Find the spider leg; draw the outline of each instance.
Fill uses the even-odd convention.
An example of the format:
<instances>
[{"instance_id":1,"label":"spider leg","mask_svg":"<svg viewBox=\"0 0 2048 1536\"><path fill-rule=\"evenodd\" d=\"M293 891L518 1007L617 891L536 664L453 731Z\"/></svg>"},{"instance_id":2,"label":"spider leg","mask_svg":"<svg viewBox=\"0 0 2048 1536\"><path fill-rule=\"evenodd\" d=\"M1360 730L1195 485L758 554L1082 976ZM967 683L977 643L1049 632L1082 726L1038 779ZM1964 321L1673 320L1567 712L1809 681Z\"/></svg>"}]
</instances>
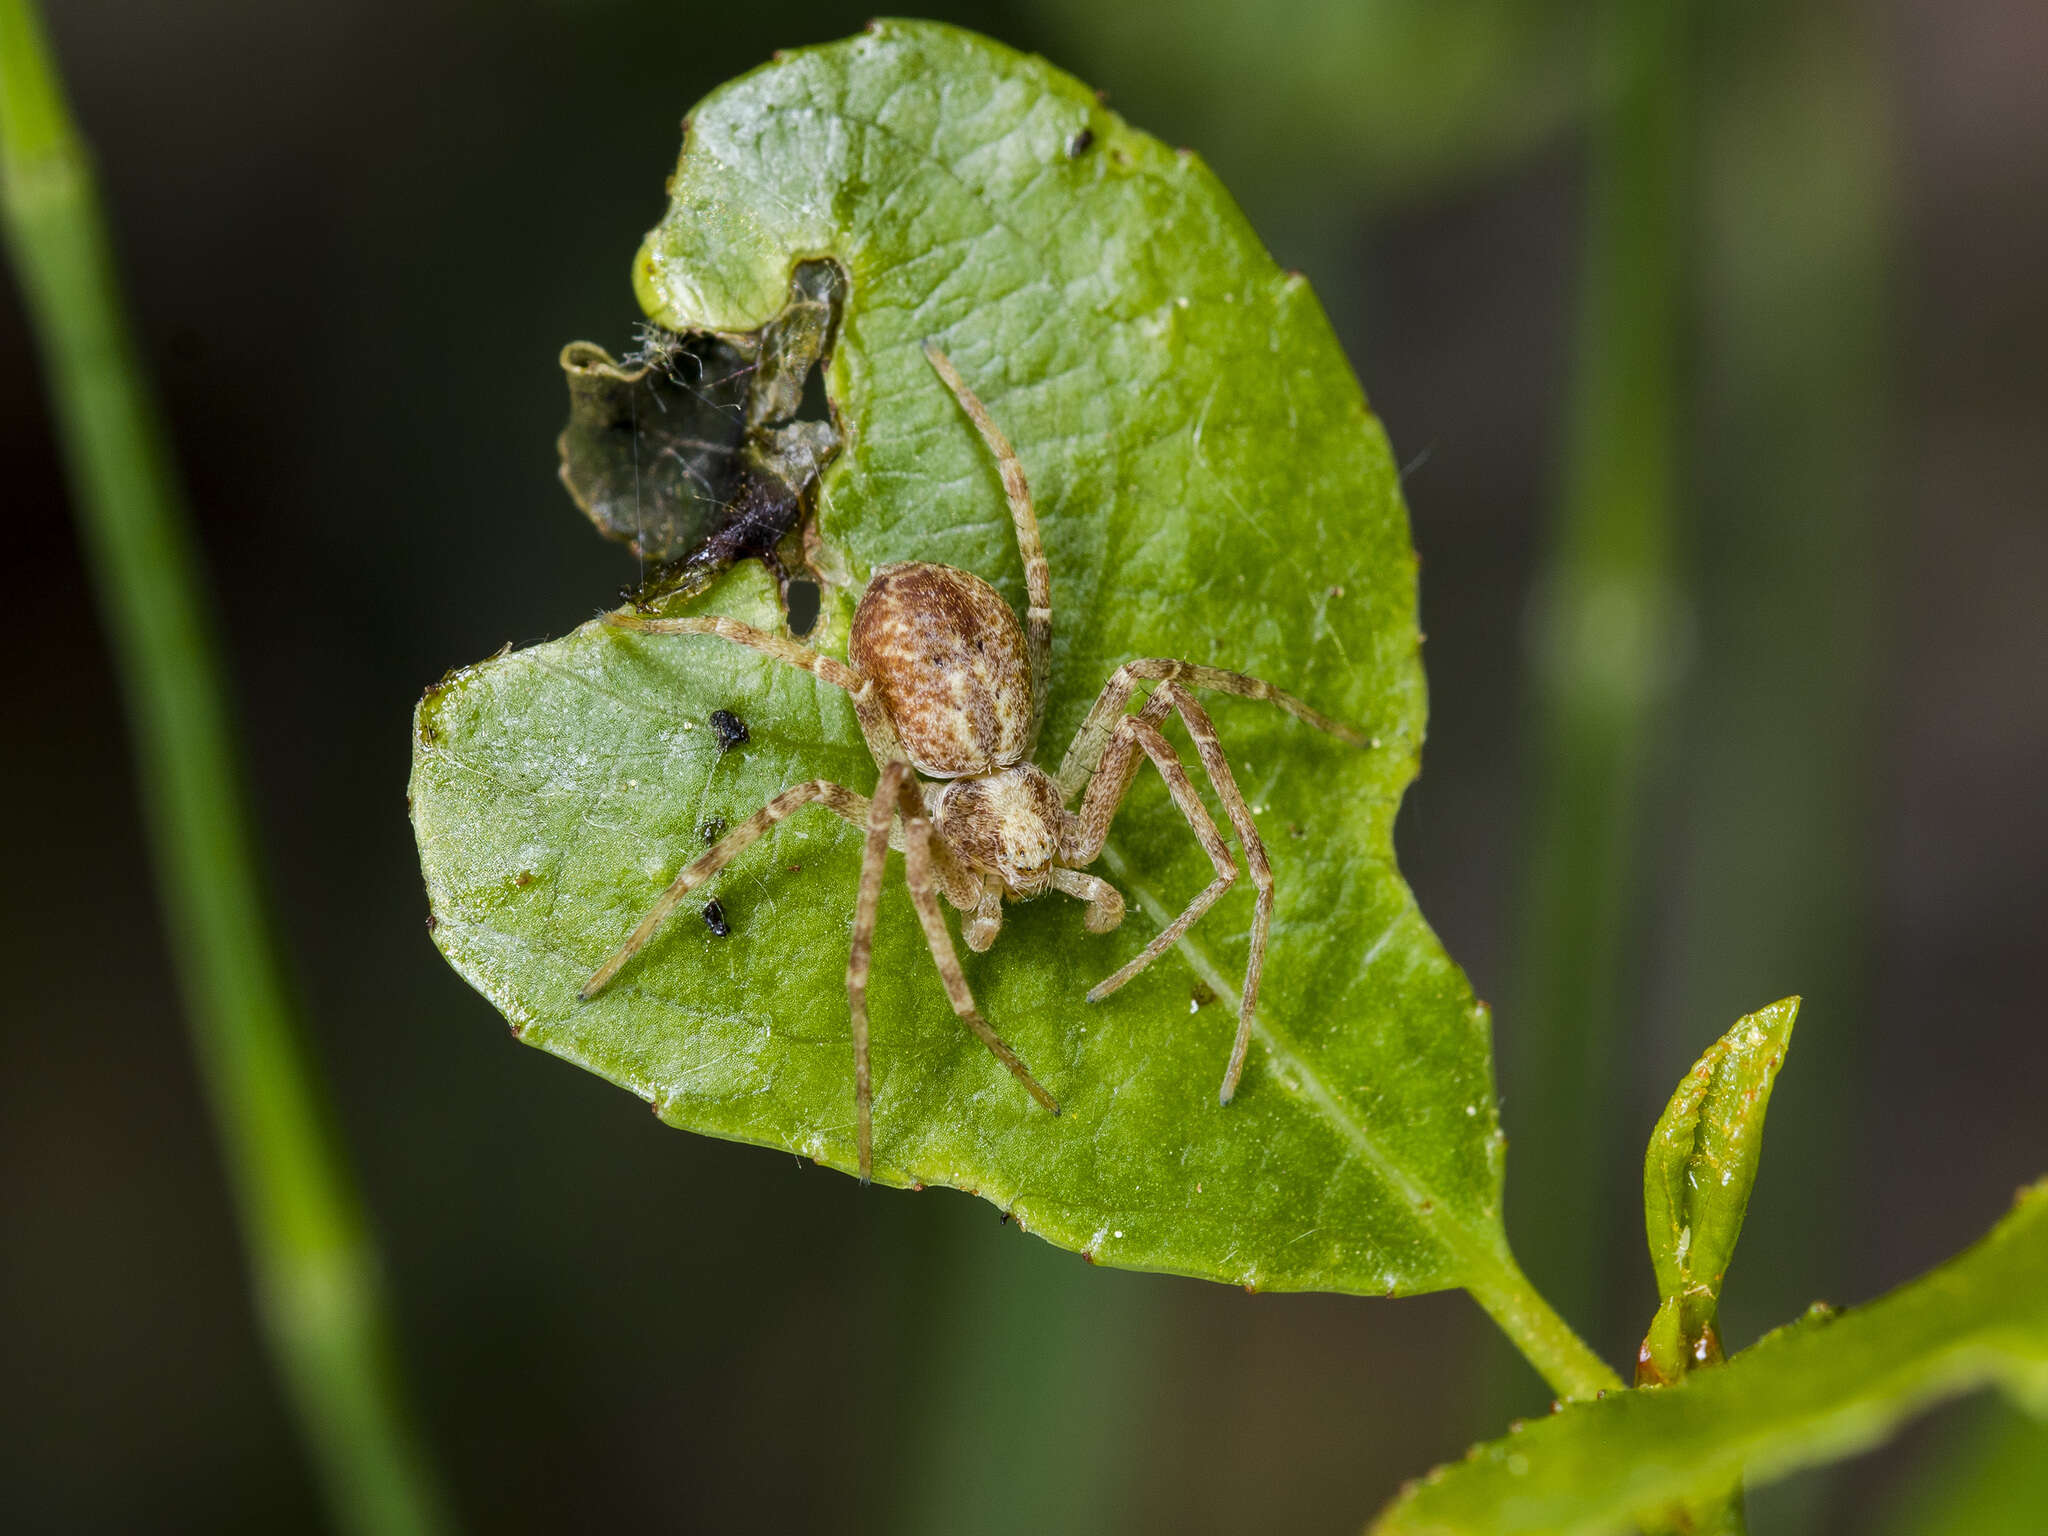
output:
<instances>
[{"instance_id":1,"label":"spider leg","mask_svg":"<svg viewBox=\"0 0 2048 1536\"><path fill-rule=\"evenodd\" d=\"M970 908L972 915L963 924L963 935L970 951L980 953L992 947L1000 931L1002 920L1002 898L1000 885L985 882L979 900Z\"/></svg>"},{"instance_id":2,"label":"spider leg","mask_svg":"<svg viewBox=\"0 0 2048 1536\"><path fill-rule=\"evenodd\" d=\"M1163 954L1237 881L1238 872L1219 829L1194 788L1174 748L1159 731L1156 723L1175 702L1162 688L1140 714L1120 720L1116 734L1125 754L1133 742L1155 763L1175 802L1211 860L1216 875L1175 920L1160 931L1133 959L1086 994L1090 1002L1098 1001L1117 990ZM1098 850L1131 779L1126 773L1096 778L1080 817L1087 841Z\"/></svg>"},{"instance_id":3,"label":"spider leg","mask_svg":"<svg viewBox=\"0 0 2048 1536\"><path fill-rule=\"evenodd\" d=\"M1191 694L1170 679L1156 691L1171 698L1172 706L1184 722L1206 772L1235 829L1256 894L1248 960L1240 1000L1238 1027L1226 1073L1219 1094L1219 1102L1226 1104L1233 1098L1243 1069L1262 974L1274 896L1274 883L1266 851L1209 716Z\"/></svg>"},{"instance_id":4,"label":"spider leg","mask_svg":"<svg viewBox=\"0 0 2048 1536\"><path fill-rule=\"evenodd\" d=\"M1052 881L1053 887L1088 904L1083 923L1088 932L1099 933L1111 931L1121 923L1125 908L1123 895L1109 882L1075 869L1058 868L1053 872Z\"/></svg>"},{"instance_id":5,"label":"spider leg","mask_svg":"<svg viewBox=\"0 0 2048 1536\"><path fill-rule=\"evenodd\" d=\"M1141 747L1154 762L1217 870L1217 878L1134 959L1087 995L1097 1001L1130 979L1179 938L1237 878L1219 831L1157 726L1169 711L1180 714L1203 766L1237 834L1256 892L1250 949L1240 1003L1238 1029L1219 1096L1223 1104L1232 1100L1242 1073L1262 974L1273 903L1273 880L1267 854L1209 717L1188 690L1169 678L1158 687L1137 714L1119 718L1085 783L1086 793L1075 821L1075 843L1062 854L1071 863L1086 863L1098 856L1113 818L1129 788L1137 767L1136 752ZM1243 684L1257 681L1225 673Z\"/></svg>"},{"instance_id":6,"label":"spider leg","mask_svg":"<svg viewBox=\"0 0 2048 1536\"><path fill-rule=\"evenodd\" d=\"M869 800L837 783L820 779L787 788L683 870L656 901L624 944L594 972L579 991L579 998L587 1002L605 988L650 939L671 911L695 888L701 885L774 825L808 804L819 803L856 825L864 825L869 817Z\"/></svg>"},{"instance_id":7,"label":"spider leg","mask_svg":"<svg viewBox=\"0 0 2048 1536\"><path fill-rule=\"evenodd\" d=\"M605 614L604 621L609 627L656 635L705 634L717 636L761 653L806 672L848 693L872 756L880 767L903 755L896 733L870 681L841 660L822 654L785 637L775 635L721 615L699 615L680 617L651 617L628 612Z\"/></svg>"},{"instance_id":8,"label":"spider leg","mask_svg":"<svg viewBox=\"0 0 2048 1536\"><path fill-rule=\"evenodd\" d=\"M947 928L937 894L950 858L941 843L935 853L933 828L922 800L905 763L893 786L904 825L906 881L935 966L955 1013L1037 1100L1055 1115L1059 1113L1058 1103L1032 1075L1013 1049L1001 1039L977 1010Z\"/></svg>"},{"instance_id":9,"label":"spider leg","mask_svg":"<svg viewBox=\"0 0 2048 1536\"><path fill-rule=\"evenodd\" d=\"M885 768L866 817L866 834L846 977L854 1054L858 1159L860 1178L864 1185L871 1179L871 1064L866 994L875 925L898 787L909 774L909 765L898 759Z\"/></svg>"},{"instance_id":10,"label":"spider leg","mask_svg":"<svg viewBox=\"0 0 2048 1536\"><path fill-rule=\"evenodd\" d=\"M1138 728L1141 724L1155 728L1172 712L1172 698L1155 692L1136 715L1119 718L1088 782L1080 805L1068 822L1060 856L1061 863L1078 870L1100 857L1112 821L1130 789L1141 763Z\"/></svg>"},{"instance_id":11,"label":"spider leg","mask_svg":"<svg viewBox=\"0 0 2048 1536\"><path fill-rule=\"evenodd\" d=\"M1354 746L1373 746L1371 740L1353 728L1325 717L1301 700L1265 681L1227 670L1166 658L1152 658L1130 661L1118 667L1104 687L1072 741L1055 776L1065 803L1071 803L1088 785L1108 749L1117 725L1138 683L1145 680L1176 681L1190 686L1273 703L1297 718Z\"/></svg>"},{"instance_id":12,"label":"spider leg","mask_svg":"<svg viewBox=\"0 0 2048 1536\"><path fill-rule=\"evenodd\" d=\"M993 457L997 460L1025 572L1027 596L1026 640L1033 704L1030 750L1035 745L1048 693L1052 623L1048 566L1024 472L1011 444L943 351L928 340L923 347L930 362L975 426Z\"/></svg>"},{"instance_id":13,"label":"spider leg","mask_svg":"<svg viewBox=\"0 0 2048 1536\"><path fill-rule=\"evenodd\" d=\"M869 1021L866 1003L867 983L871 965L873 936L896 808L906 802L922 809L911 765L899 758L886 766L866 814L866 836L846 974L855 1062L857 1139L860 1177L865 1184L872 1174L872 1086Z\"/></svg>"}]
</instances>

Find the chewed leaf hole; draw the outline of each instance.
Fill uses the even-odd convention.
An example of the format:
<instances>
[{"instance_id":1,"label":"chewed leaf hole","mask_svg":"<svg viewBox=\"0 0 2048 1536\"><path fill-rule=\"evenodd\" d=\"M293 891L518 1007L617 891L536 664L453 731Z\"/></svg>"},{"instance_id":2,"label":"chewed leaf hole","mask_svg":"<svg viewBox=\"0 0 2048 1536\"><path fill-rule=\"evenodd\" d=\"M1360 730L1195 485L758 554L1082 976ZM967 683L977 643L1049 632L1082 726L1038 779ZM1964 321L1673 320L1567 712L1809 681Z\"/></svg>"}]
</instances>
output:
<instances>
[{"instance_id":1,"label":"chewed leaf hole","mask_svg":"<svg viewBox=\"0 0 2048 1536\"><path fill-rule=\"evenodd\" d=\"M812 367L806 376L795 420L802 422L832 423L832 414L824 379L824 370L821 364Z\"/></svg>"},{"instance_id":2,"label":"chewed leaf hole","mask_svg":"<svg viewBox=\"0 0 2048 1536\"><path fill-rule=\"evenodd\" d=\"M798 577L789 581L784 592L788 627L791 634L798 637L806 636L816 624L821 606L821 588L815 580Z\"/></svg>"},{"instance_id":3,"label":"chewed leaf hole","mask_svg":"<svg viewBox=\"0 0 2048 1536\"><path fill-rule=\"evenodd\" d=\"M570 395L570 418L558 441L561 480L602 535L622 542L652 567L628 595L637 603L698 591L739 559L760 558L777 568L776 547L799 527L813 506L820 475L842 444L824 382L848 286L844 271L831 260L809 260L794 268L785 307L757 332L680 334L643 326L639 346L620 360L590 341L570 343L560 356Z\"/></svg>"}]
</instances>

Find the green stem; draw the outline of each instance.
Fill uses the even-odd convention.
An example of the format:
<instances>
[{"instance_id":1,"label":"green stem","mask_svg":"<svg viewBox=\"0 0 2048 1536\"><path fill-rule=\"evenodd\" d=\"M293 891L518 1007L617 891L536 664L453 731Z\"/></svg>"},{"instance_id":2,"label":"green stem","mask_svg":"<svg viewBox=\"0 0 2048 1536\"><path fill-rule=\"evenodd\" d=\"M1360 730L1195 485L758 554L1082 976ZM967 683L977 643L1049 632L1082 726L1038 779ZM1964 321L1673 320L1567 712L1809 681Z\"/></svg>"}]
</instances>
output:
<instances>
[{"instance_id":1,"label":"green stem","mask_svg":"<svg viewBox=\"0 0 2048 1536\"><path fill-rule=\"evenodd\" d=\"M1620 1174L1628 1150L1615 1109L1618 1066L1628 1055L1621 1022L1641 912L1636 852L1653 742L1674 662L1677 392L1687 6L1680 0L1609 0L1603 23L1580 300L1580 329L1563 505L1543 582L1535 682L1536 773L1523 901L1508 1104L1518 1106L1511 1190L1529 1269L1575 1316L1607 1316L1601 1274L1629 1194ZM1615 1126L1614 1135L1588 1134L1588 1124Z\"/></svg>"},{"instance_id":2,"label":"green stem","mask_svg":"<svg viewBox=\"0 0 2048 1536\"><path fill-rule=\"evenodd\" d=\"M1623 1381L1572 1329L1535 1288L1512 1258L1503 1255L1496 1266L1467 1285L1470 1293L1559 1397L1568 1401L1582 1400L1625 1387Z\"/></svg>"},{"instance_id":3,"label":"green stem","mask_svg":"<svg viewBox=\"0 0 2048 1536\"><path fill-rule=\"evenodd\" d=\"M432 1532L444 1527L441 1502L400 1406L376 1261L357 1196L327 1120L274 941L240 791L242 780L196 553L171 458L131 337L95 184L30 0L0 0L0 217L40 346L84 543L123 683L159 888L193 1040L240 1215L261 1322L313 1450L337 1524L364 1533Z\"/></svg>"},{"instance_id":4,"label":"green stem","mask_svg":"<svg viewBox=\"0 0 2048 1536\"><path fill-rule=\"evenodd\" d=\"M2048 1421L2031 1417L2015 1404L1991 1395L1918 1458L1901 1498L1895 1496L1881 1529L1889 1536L1952 1536L1963 1531L1975 1536L2038 1536L2041 1510L2048 1509Z\"/></svg>"},{"instance_id":5,"label":"green stem","mask_svg":"<svg viewBox=\"0 0 2048 1536\"><path fill-rule=\"evenodd\" d=\"M913 1535L974 1531L990 1536L1055 1530L1077 1536L1128 1529L1135 1506L1127 1450L1132 1426L1142 1423L1146 1389L1166 1365L1163 1282L1154 1277L1090 1268L971 1209L948 1213L936 1236L946 1249L909 1281L918 1304L914 1359L924 1379L907 1407L884 1527Z\"/></svg>"},{"instance_id":6,"label":"green stem","mask_svg":"<svg viewBox=\"0 0 2048 1536\"><path fill-rule=\"evenodd\" d=\"M1739 1271L1723 1308L1723 1336L1743 1337L1838 1286L1858 1204L1858 1149L1868 1132L1856 1109L1869 1101L1873 902L1885 643L1904 458L1894 287L1899 236L1890 25L1881 11L1820 0L1716 10L1703 38L1702 173L1715 240L1702 243L1701 521L1704 529L1697 578L1701 665L1689 684L1685 856L1674 885L1688 918L1678 947L1675 994L1688 1020L1729 1019L1782 992L1804 993L1795 1070L1784 1075L1771 1116L1771 1165L1798 1177L1768 1176L1743 1234Z\"/></svg>"}]
</instances>

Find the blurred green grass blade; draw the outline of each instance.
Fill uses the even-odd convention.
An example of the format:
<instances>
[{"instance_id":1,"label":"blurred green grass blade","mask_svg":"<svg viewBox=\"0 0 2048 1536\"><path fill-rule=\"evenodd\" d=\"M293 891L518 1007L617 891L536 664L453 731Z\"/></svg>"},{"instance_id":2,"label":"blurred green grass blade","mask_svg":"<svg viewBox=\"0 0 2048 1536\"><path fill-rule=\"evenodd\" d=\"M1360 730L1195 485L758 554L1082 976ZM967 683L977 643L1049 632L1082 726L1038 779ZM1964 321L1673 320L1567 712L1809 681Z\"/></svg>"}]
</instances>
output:
<instances>
[{"instance_id":1,"label":"blurred green grass blade","mask_svg":"<svg viewBox=\"0 0 2048 1536\"><path fill-rule=\"evenodd\" d=\"M326 1116L279 961L247 825L218 652L202 596L203 582L164 433L133 345L88 156L71 122L37 17L26 0L0 0L0 195L9 250L42 352L83 540L124 688L160 890L194 1042L242 1222L261 1320L304 1427L338 1523L357 1532L430 1532L441 1528L440 1502L399 1408L374 1252Z\"/></svg>"},{"instance_id":2,"label":"blurred green grass blade","mask_svg":"<svg viewBox=\"0 0 2048 1536\"><path fill-rule=\"evenodd\" d=\"M1931 1449L1935 1454L1893 1506L1894 1514L1881 1527L1884 1536L2038 1536L2048 1516L2048 1420L2033 1418L2001 1401L1993 1400L1979 1406L1955 1432Z\"/></svg>"},{"instance_id":3,"label":"blurred green grass blade","mask_svg":"<svg viewBox=\"0 0 2048 1536\"><path fill-rule=\"evenodd\" d=\"M2013 1210L1984 1240L1940 1268L1873 1303L1836 1316L1815 1315L1780 1330L1719 1367L1695 1373L1676 1386L1638 1390L1568 1407L1411 1485L1372 1527L1386 1536L1614 1536L1684 1501L1713 1497L1742 1477L1755 1484L1881 1443L1904 1419L1937 1401L1992 1383L2037 1415L2048 1414L2048 1180L2023 1191Z\"/></svg>"},{"instance_id":4,"label":"blurred green grass blade","mask_svg":"<svg viewBox=\"0 0 2048 1536\"><path fill-rule=\"evenodd\" d=\"M1566 483L1535 613L1534 799L1526 845L1510 1060L1515 1220L1529 1272L1569 1316L1607 1316L1602 1273L1626 1200L1617 1088L1629 1049L1622 1021L1641 909L1637 849L1655 736L1676 654L1673 546L1680 513L1676 474L1681 249L1688 133L1686 61L1690 8L1679 0L1619 1L1604 6Z\"/></svg>"},{"instance_id":5,"label":"blurred green grass blade","mask_svg":"<svg viewBox=\"0 0 2048 1536\"><path fill-rule=\"evenodd\" d=\"M1445 183L1532 150L1570 121L1583 102L1573 70L1587 8L1583 0L1323 0L1129 0L1110 6L1088 0L1031 0L1029 7L1062 38L1061 56L1082 59L1112 85L1117 106L1156 122L1162 136L1194 142L1265 211L1293 201L1343 209L1441 190Z\"/></svg>"},{"instance_id":6,"label":"blurred green grass blade","mask_svg":"<svg viewBox=\"0 0 2048 1536\"><path fill-rule=\"evenodd\" d=\"M1392 859L1391 821L1417 763L1425 710L1408 528L1389 446L1306 283L1278 270L1207 168L1125 125L1073 78L966 32L892 21L844 43L793 52L717 91L693 112L668 211L633 267L643 307L670 330L747 331L779 310L795 259L828 253L846 268L850 290L827 383L849 441L824 478L817 529L837 562L860 574L889 559L924 558L983 573L1019 604L1023 578L994 467L920 350L938 339L1017 445L1037 500L1052 572L1056 638L1044 753L1057 754L1116 665L1139 656L1183 656L1266 676L1377 738L1360 751L1254 702L1221 697L1212 707L1274 859L1279 897L1250 1069L1233 1104L1215 1102L1247 949L1251 892L1230 892L1165 962L1098 1007L1082 999L1210 880L1209 865L1153 775L1140 780L1101 865L1133 907L1115 935L1090 937L1059 898L1012 907L1000 943L965 966L983 1011L1063 1103L1058 1120L1036 1107L948 1011L899 879L887 882L873 956L877 1180L967 1188L1011 1211L1028 1229L1104 1264L1183 1273L1265 1289L1331 1289L1386 1296L1465 1285L1569 1396L1613 1382L1522 1278L1503 1240L1488 1015L1424 922ZM683 911L614 986L587 1005L576 992L701 843L694 830L710 814L735 824L789 785L821 775L867 791L875 779L844 694L713 638L634 635L593 623L555 642L480 663L430 691L416 716L413 808L438 945L528 1041L631 1088L671 1124L853 1167L851 1058L843 984L860 834L818 812L785 822L708 887L733 921L723 938ZM690 602L772 630L783 622L770 581L747 566ZM854 593L832 586L808 644L843 649ZM749 722L750 746L721 755L703 722L721 707Z\"/></svg>"},{"instance_id":7,"label":"blurred green grass blade","mask_svg":"<svg viewBox=\"0 0 2048 1536\"><path fill-rule=\"evenodd\" d=\"M1161 1372L1172 1370L1164 1280L1096 1273L1043 1245L1023 1240L978 1211L971 1238L956 1245L922 1282L931 1305L920 1326L929 1333L929 1378L920 1384L897 1476L894 1516L885 1527L904 1536L1024 1536L1053 1530L1065 1536L1106 1536L1142 1525L1147 1495L1133 1477L1132 1428L1146 1424Z\"/></svg>"},{"instance_id":8,"label":"blurred green grass blade","mask_svg":"<svg viewBox=\"0 0 2048 1536\"><path fill-rule=\"evenodd\" d=\"M1899 78L1893 31L1879 10L1821 0L1715 9L1706 28L1702 160L1708 240L1702 242L1700 557L1694 570L1701 639L1680 750L1686 782L1676 905L1687 914L1675 952L1680 1018L1727 1018L1755 997L1800 991L1800 1069L1778 1088L1771 1157L1802 1176L1768 1181L1749 1214L1742 1282L1724 1304L1725 1334L1752 1335L1813 1297L1853 1286L1858 1213L1870 1220L1859 1158L1872 1031L1884 1020L1872 982L1872 911L1881 882L1876 863L1885 634L1903 604L1884 600L1894 518L1904 503L1905 423L1896 397L1910 375L1898 353L1900 196L1891 92Z\"/></svg>"}]
</instances>

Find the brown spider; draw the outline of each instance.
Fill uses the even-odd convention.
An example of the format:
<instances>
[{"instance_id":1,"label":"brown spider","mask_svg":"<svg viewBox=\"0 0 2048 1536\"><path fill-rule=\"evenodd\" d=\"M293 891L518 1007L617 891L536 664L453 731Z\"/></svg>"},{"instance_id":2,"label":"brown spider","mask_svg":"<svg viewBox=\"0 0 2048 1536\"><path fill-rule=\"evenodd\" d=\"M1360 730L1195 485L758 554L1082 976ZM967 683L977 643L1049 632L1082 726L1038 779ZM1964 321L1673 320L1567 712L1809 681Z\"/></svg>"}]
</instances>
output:
<instances>
[{"instance_id":1,"label":"brown spider","mask_svg":"<svg viewBox=\"0 0 2048 1536\"><path fill-rule=\"evenodd\" d=\"M815 801L867 831L847 973L854 1050L859 1166L864 1181L871 1173L871 1087L866 988L887 849L904 851L906 883L953 1010L1038 1101L1056 1114L1057 1103L977 1011L938 903L939 893L961 912L968 949L985 952L999 935L1003 900L1026 900L1056 889L1087 903L1084 927L1099 934L1120 924L1125 902L1115 887L1083 870L1098 857L1143 754L1152 760L1215 868L1214 880L1133 959L1086 994L1092 1003L1121 987L1170 947L1238 878L1225 841L1159 725L1177 712L1238 836L1257 894L1237 1032L1218 1099L1228 1104L1240 1079L1261 977L1274 888L1265 850L1207 714L1183 684L1267 701L1355 746L1367 739L1261 680L1184 660L1148 659L1123 663L1103 688L1053 776L1031 763L1047 694L1052 631L1048 569L1021 465L1007 440L943 353L928 342L924 350L999 464L1025 572L1029 604L1023 629L1002 597L978 575L928 562L877 566L855 610L844 662L722 616L659 618L613 613L606 622L645 633L717 635L798 667L847 692L881 776L872 799L822 778L788 788L681 872L619 949L581 988L586 1001L606 987L685 897L777 822ZM1136 714L1124 714L1138 682L1158 683Z\"/></svg>"}]
</instances>

